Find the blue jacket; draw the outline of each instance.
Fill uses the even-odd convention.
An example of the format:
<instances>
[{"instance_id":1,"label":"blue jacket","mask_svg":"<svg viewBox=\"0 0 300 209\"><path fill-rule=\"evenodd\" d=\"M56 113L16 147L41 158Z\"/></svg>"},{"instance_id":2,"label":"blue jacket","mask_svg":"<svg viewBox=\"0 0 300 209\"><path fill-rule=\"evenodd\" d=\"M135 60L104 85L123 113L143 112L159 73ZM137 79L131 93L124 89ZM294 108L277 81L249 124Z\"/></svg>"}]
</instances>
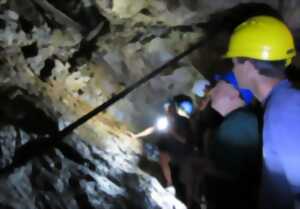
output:
<instances>
[{"instance_id":1,"label":"blue jacket","mask_svg":"<svg viewBox=\"0 0 300 209\"><path fill-rule=\"evenodd\" d=\"M294 201L299 201L300 189L300 91L293 88L290 82L286 80L283 80L276 85L271 92L265 102L264 124L263 133L263 159L264 161L262 185L263 183L263 208L270 208L274 209L279 208L293 208Z\"/></svg>"}]
</instances>

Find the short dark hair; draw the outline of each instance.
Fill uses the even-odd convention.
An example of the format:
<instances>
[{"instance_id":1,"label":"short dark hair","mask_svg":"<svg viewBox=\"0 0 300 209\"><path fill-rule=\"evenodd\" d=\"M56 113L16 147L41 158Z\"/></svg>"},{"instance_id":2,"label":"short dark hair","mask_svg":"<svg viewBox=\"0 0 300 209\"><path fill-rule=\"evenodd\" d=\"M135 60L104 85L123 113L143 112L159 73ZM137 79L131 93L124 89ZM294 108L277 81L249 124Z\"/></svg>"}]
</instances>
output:
<instances>
[{"instance_id":1,"label":"short dark hair","mask_svg":"<svg viewBox=\"0 0 300 209\"><path fill-rule=\"evenodd\" d=\"M188 102L192 104L193 104L193 101L191 97L183 94L178 94L180 95L175 95L173 98L173 102L177 104L181 103L182 102Z\"/></svg>"},{"instance_id":2,"label":"short dark hair","mask_svg":"<svg viewBox=\"0 0 300 209\"><path fill-rule=\"evenodd\" d=\"M252 63L259 72L259 74L269 77L276 78L283 78L285 77L286 61L287 60L271 61L266 61L249 58L239 58L236 60L240 63L243 63L248 60L249 61Z\"/></svg>"}]
</instances>

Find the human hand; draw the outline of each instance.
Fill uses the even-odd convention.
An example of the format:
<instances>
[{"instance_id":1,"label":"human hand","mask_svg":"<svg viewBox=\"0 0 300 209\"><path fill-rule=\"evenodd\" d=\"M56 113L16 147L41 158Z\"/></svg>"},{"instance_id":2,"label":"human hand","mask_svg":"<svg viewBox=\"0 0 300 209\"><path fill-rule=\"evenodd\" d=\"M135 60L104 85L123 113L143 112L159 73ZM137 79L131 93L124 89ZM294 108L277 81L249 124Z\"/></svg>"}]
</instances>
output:
<instances>
[{"instance_id":1,"label":"human hand","mask_svg":"<svg viewBox=\"0 0 300 209\"><path fill-rule=\"evenodd\" d=\"M211 104L212 108L218 112L223 116L227 115L234 110L239 108L245 105L244 101L240 98L239 93L233 86L229 84L224 81L219 81L216 86L212 89L211 94Z\"/></svg>"},{"instance_id":2,"label":"human hand","mask_svg":"<svg viewBox=\"0 0 300 209\"><path fill-rule=\"evenodd\" d=\"M165 189L166 191L174 196L176 195L176 191L175 187L171 185L171 186L166 187Z\"/></svg>"}]
</instances>

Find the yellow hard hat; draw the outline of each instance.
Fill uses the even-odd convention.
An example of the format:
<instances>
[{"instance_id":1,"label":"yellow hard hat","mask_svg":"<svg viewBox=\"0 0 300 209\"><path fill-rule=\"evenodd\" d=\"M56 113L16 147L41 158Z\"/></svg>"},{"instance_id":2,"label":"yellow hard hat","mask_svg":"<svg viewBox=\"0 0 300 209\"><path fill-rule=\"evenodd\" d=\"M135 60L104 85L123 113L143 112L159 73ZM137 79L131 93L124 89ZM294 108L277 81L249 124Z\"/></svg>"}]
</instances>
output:
<instances>
[{"instance_id":1,"label":"yellow hard hat","mask_svg":"<svg viewBox=\"0 0 300 209\"><path fill-rule=\"evenodd\" d=\"M296 52L293 37L290 31L286 25L281 21L273 17L267 16L256 16L247 20L238 26L237 26L232 35L230 39L228 50L224 56L224 57L229 58L241 57L258 59L259 60L271 61L286 60L287 65L291 63L291 59L296 55Z\"/></svg>"}]
</instances>

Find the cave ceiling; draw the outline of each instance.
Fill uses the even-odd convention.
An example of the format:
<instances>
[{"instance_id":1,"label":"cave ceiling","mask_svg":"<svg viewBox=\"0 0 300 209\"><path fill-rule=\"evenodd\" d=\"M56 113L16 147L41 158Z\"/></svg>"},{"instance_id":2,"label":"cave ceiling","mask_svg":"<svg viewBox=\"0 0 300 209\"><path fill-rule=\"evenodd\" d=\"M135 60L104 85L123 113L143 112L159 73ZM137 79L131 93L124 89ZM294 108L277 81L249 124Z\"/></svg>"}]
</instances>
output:
<instances>
[{"instance_id":1,"label":"cave ceiling","mask_svg":"<svg viewBox=\"0 0 300 209\"><path fill-rule=\"evenodd\" d=\"M162 111L162 104L168 97L180 93L184 93L192 96L192 88L195 81L211 75L214 70L220 70L220 56L223 52L228 38L228 32L241 18L249 16L256 12L269 12L267 7L271 7L279 12L294 31L298 31L300 15L298 1L294 0L284 1L267 0L263 1L229 0L231 1L187 0L72 0L67 1L51 0L1 0L0 27L1 58L0 83L1 87L18 86L36 97L35 104L45 110L62 128L107 100L116 94L188 48L199 40L205 39L207 43L204 47L186 57L140 87L93 119L84 128L77 130L83 134L95 135L104 130L112 132L116 134L128 129L135 130L143 128L151 124ZM214 38L206 39L208 35Z\"/></svg>"}]
</instances>

